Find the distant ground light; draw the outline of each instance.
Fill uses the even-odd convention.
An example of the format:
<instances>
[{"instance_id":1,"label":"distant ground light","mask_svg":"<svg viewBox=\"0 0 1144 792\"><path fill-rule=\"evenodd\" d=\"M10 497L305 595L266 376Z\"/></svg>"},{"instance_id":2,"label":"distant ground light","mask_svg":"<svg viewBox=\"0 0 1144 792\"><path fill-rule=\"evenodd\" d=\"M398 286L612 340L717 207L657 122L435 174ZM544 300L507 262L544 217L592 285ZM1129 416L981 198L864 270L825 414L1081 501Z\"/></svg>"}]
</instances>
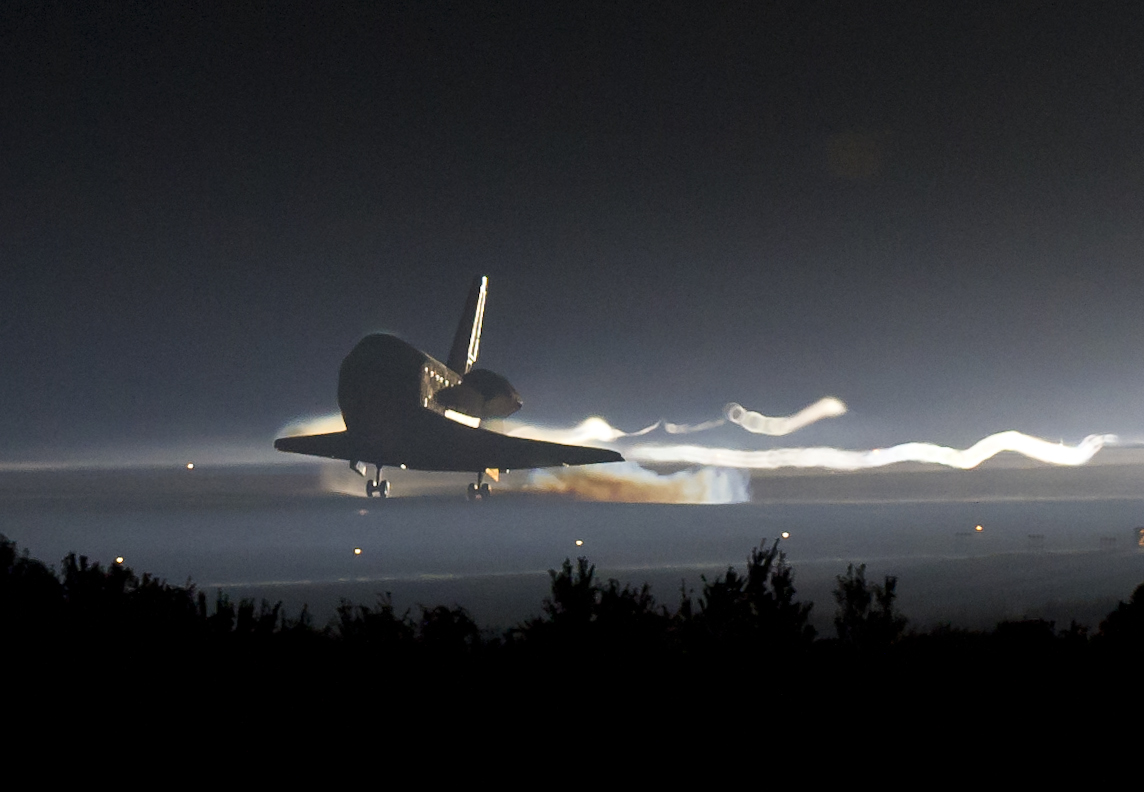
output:
<instances>
[{"instance_id":1,"label":"distant ground light","mask_svg":"<svg viewBox=\"0 0 1144 792\"><path fill-rule=\"evenodd\" d=\"M188 462L185 466L187 470L193 470L195 466L193 462Z\"/></svg>"},{"instance_id":2,"label":"distant ground light","mask_svg":"<svg viewBox=\"0 0 1144 792\"><path fill-rule=\"evenodd\" d=\"M353 551L354 555L356 556L360 556L363 550L359 547L355 547Z\"/></svg>"},{"instance_id":3,"label":"distant ground light","mask_svg":"<svg viewBox=\"0 0 1144 792\"><path fill-rule=\"evenodd\" d=\"M576 547L577 546L581 546L584 544L583 540L579 539L575 540Z\"/></svg>"},{"instance_id":4,"label":"distant ground light","mask_svg":"<svg viewBox=\"0 0 1144 792\"><path fill-rule=\"evenodd\" d=\"M124 562L124 557L122 556L117 556L115 560L115 564L122 565Z\"/></svg>"},{"instance_id":5,"label":"distant ground light","mask_svg":"<svg viewBox=\"0 0 1144 792\"><path fill-rule=\"evenodd\" d=\"M791 534L787 531L783 531L780 535L780 537L784 540L789 539Z\"/></svg>"},{"instance_id":6,"label":"distant ground light","mask_svg":"<svg viewBox=\"0 0 1144 792\"><path fill-rule=\"evenodd\" d=\"M982 525L978 524L979 525L976 525L974 530L979 533L984 531L982 530L984 530Z\"/></svg>"}]
</instances>

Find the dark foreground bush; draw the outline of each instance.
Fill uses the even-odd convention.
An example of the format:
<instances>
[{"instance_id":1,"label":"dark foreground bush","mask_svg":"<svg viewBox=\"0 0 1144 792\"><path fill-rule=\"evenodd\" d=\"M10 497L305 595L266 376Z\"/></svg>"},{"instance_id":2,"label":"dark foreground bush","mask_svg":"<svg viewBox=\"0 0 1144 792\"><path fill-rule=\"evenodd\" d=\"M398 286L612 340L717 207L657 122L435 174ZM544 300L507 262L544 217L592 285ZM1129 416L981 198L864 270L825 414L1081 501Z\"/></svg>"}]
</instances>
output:
<instances>
[{"instance_id":1,"label":"dark foreground bush","mask_svg":"<svg viewBox=\"0 0 1144 792\"><path fill-rule=\"evenodd\" d=\"M291 619L277 602L232 601L220 592L211 599L191 585L175 586L120 565L103 566L69 554L58 574L0 536L0 632L7 680L18 680L11 693L37 701L79 695L111 698L166 709L228 710L237 703L285 713L339 711L367 705L423 708L428 700L451 706L513 699L527 707L563 690L645 706L702 710L716 702L765 692L768 701L829 704L843 700L905 705L923 695L954 705L1052 693L1059 703L1080 706L1091 701L1093 687L1059 682L1135 671L1144 655L1144 585L1108 615L1094 639L1076 623L1064 631L1042 620L1000 623L991 633L944 627L924 633L906 631L907 620L896 610L896 578L867 583L864 566L850 566L836 581L835 637L818 639L808 621L812 604L797 601L793 571L775 543L752 549L743 574L732 568L710 580L703 576L697 598L684 587L674 610L658 603L648 587L597 580L594 566L584 557L550 570L551 590L538 615L502 635L483 633L463 607L421 606L417 615L396 610L388 594L371 606L343 601L329 625L315 626L306 610Z\"/></svg>"}]
</instances>

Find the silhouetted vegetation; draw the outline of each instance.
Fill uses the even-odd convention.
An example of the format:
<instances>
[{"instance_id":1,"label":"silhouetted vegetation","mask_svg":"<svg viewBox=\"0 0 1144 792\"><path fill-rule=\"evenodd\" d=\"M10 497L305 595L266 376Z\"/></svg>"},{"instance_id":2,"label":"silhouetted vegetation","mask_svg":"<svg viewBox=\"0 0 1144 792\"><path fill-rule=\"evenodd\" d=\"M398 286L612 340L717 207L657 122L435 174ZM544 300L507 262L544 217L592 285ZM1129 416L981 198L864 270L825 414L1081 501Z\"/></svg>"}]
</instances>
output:
<instances>
[{"instance_id":1,"label":"silhouetted vegetation","mask_svg":"<svg viewBox=\"0 0 1144 792\"><path fill-rule=\"evenodd\" d=\"M1101 623L1097 637L1100 643L1107 647L1136 654L1144 654L1144 583L1135 589L1128 602L1119 602L1116 608Z\"/></svg>"},{"instance_id":2,"label":"silhouetted vegetation","mask_svg":"<svg viewBox=\"0 0 1144 792\"><path fill-rule=\"evenodd\" d=\"M709 581L704 575L698 596L683 586L676 609L658 604L646 583L638 588L613 579L601 582L588 558L568 559L550 572L551 588L538 616L500 635L484 633L462 606L419 606L417 616L396 609L388 592L370 606L342 601L329 625L316 626L307 610L291 620L278 602L231 601L222 591L210 598L190 585L176 586L117 564L106 567L69 554L57 573L0 535L0 629L10 663L31 680L62 672L86 683L129 685L144 699L156 685L179 687L188 701L209 691L215 701L240 689L248 699L253 688L271 700L275 691L306 679L375 680L377 697L410 674L433 677L433 690L483 689L491 684L521 691L540 677L623 681L647 679L658 692L668 682L676 693L739 685L745 680L772 679L777 697L811 684L821 697L862 689L904 698L918 685L941 679L941 692L1042 690L1062 675L1123 664L1133 669L1144 654L1144 584L1107 616L1094 636L1074 622L1065 631L1042 619L1000 622L992 631L967 631L946 624L927 632L907 631L907 619L896 610L897 578L868 583L865 565L850 565L837 579L833 638L818 639L808 620L813 604L797 601L793 570L775 543L751 550L743 574L732 567ZM329 684L314 694L312 706L331 705L343 689ZM1056 692L1066 700L1081 693L1072 688ZM415 686L397 692L412 697Z\"/></svg>"},{"instance_id":3,"label":"silhouetted vegetation","mask_svg":"<svg viewBox=\"0 0 1144 792\"><path fill-rule=\"evenodd\" d=\"M838 607L834 620L838 640L844 644L864 650L883 650L891 646L900 639L905 630L907 619L894 611L897 577L886 575L882 585L868 584L865 579L865 565L854 566L849 564L845 575L838 576L836 588L833 595Z\"/></svg>"}]
</instances>

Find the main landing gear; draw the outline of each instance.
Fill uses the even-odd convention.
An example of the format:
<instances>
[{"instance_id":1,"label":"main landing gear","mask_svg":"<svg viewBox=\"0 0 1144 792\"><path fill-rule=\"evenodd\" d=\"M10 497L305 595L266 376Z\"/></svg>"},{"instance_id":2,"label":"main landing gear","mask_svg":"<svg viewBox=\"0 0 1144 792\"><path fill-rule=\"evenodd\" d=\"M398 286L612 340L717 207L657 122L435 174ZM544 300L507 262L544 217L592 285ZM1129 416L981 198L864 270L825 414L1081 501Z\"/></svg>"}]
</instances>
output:
<instances>
[{"instance_id":1,"label":"main landing gear","mask_svg":"<svg viewBox=\"0 0 1144 792\"><path fill-rule=\"evenodd\" d=\"M377 480L370 480L366 482L366 491L367 497L373 497L376 495L384 499L389 497L390 484L388 480L379 479Z\"/></svg>"},{"instance_id":2,"label":"main landing gear","mask_svg":"<svg viewBox=\"0 0 1144 792\"><path fill-rule=\"evenodd\" d=\"M371 479L367 478L366 485L366 495L371 498L376 495L384 499L389 496L390 486L389 481L381 478L382 474L382 465L376 465L376 475ZM355 461L351 461L351 467L365 478L368 473L368 465Z\"/></svg>"},{"instance_id":3,"label":"main landing gear","mask_svg":"<svg viewBox=\"0 0 1144 792\"><path fill-rule=\"evenodd\" d=\"M466 497L469 501L486 500L490 497L491 492L488 484L483 482L484 471L477 472L477 482L468 484Z\"/></svg>"}]
</instances>

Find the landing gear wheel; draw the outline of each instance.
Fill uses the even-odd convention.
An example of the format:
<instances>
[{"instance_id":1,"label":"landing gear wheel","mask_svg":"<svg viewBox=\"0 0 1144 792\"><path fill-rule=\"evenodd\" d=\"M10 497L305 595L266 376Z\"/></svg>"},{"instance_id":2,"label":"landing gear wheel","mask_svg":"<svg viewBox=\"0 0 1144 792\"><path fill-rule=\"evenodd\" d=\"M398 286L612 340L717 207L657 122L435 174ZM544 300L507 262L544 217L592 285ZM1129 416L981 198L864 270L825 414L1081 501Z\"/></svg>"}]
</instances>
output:
<instances>
[{"instance_id":1,"label":"landing gear wheel","mask_svg":"<svg viewBox=\"0 0 1144 792\"><path fill-rule=\"evenodd\" d=\"M478 490L479 497L483 500L487 500L490 496L490 487L488 483L483 483L479 485Z\"/></svg>"},{"instance_id":2,"label":"landing gear wheel","mask_svg":"<svg viewBox=\"0 0 1144 792\"><path fill-rule=\"evenodd\" d=\"M467 489L466 496L469 501L474 501L478 498L479 492L477 484L473 483L469 483Z\"/></svg>"},{"instance_id":3,"label":"landing gear wheel","mask_svg":"<svg viewBox=\"0 0 1144 792\"><path fill-rule=\"evenodd\" d=\"M366 491L367 497L372 497L376 494L383 499L388 498L390 487L388 480L381 480L380 482L366 481Z\"/></svg>"}]
</instances>

